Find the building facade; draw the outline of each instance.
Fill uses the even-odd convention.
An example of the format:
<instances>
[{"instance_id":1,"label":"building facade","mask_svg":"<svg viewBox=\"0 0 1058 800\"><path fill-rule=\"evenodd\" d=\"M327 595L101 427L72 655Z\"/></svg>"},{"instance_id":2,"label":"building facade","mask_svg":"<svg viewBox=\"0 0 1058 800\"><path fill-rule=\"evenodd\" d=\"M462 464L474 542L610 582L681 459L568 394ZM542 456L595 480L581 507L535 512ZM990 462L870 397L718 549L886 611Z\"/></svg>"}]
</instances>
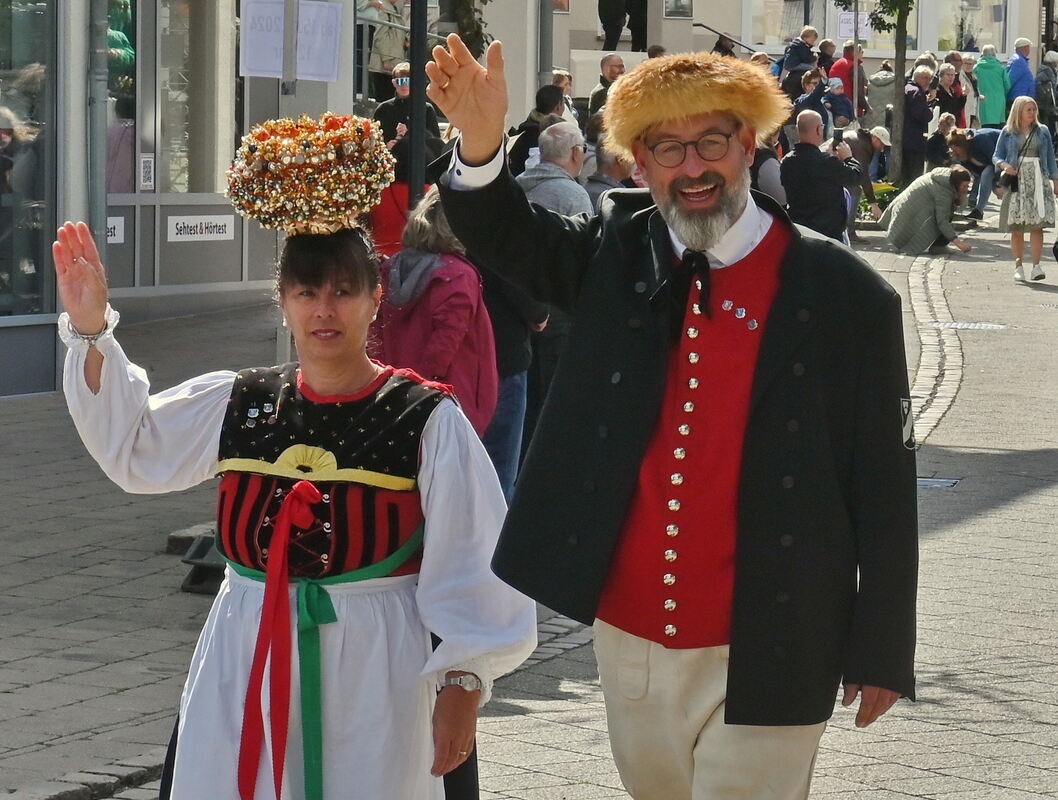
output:
<instances>
[{"instance_id":1,"label":"building facade","mask_svg":"<svg viewBox=\"0 0 1058 800\"><path fill-rule=\"evenodd\" d=\"M239 46L244 0L14 0L0 4L0 396L56 390L63 356L53 327L59 311L49 247L59 221L98 218L114 303L128 322L267 300L279 237L235 215L223 195L225 172L241 135L254 123L278 115L353 111L354 0L335 0L343 9L338 79L330 83L299 81L295 95L281 95L278 79L239 77ZM719 30L754 48L778 55L802 26L807 1L810 20L823 36L840 42L849 37L849 17L826 0L648 0L648 39L674 52L711 49ZM576 95L586 95L596 82L602 35L596 0L543 0L553 4L550 63L542 62L538 37L540 14L537 3L493 0L483 7L489 33L505 42L511 93L510 124L517 124L529 110L542 73L557 65L573 71ZM1051 20L1053 0L919 0L909 23L908 50L976 49L992 43L1005 55L1018 35L1040 41L1044 20ZM106 125L93 130L90 85L90 13L103 3L106 13ZM892 36L863 30L868 59L892 56ZM105 160L90 158L92 138L105 141ZM92 197L105 196L105 214L92 214ZM627 53L629 66L643 56ZM619 49L628 49L627 31Z\"/></svg>"},{"instance_id":2,"label":"building facade","mask_svg":"<svg viewBox=\"0 0 1058 800\"><path fill-rule=\"evenodd\" d=\"M338 80L330 83L299 81L294 96L280 95L279 80L238 76L242 0L105 0L107 62L105 164L91 159L90 47L91 7L98 0L14 0L0 4L0 396L57 390L63 352L54 330L58 309L50 247L57 225L65 220L91 219L91 200L105 184L105 251L112 301L127 322L263 302L269 299L279 237L236 215L224 196L225 174L241 135L254 123L274 116L353 111L353 24L351 0L344 0Z\"/></svg>"}]
</instances>

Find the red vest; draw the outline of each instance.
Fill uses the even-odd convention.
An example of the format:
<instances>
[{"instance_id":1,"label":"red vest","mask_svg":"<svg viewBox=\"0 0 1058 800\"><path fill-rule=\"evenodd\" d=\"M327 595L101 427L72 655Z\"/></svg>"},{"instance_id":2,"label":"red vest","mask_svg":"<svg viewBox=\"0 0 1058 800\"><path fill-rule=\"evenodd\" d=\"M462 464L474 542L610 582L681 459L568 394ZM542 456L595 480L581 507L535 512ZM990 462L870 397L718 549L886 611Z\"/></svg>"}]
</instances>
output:
<instances>
[{"instance_id":1,"label":"red vest","mask_svg":"<svg viewBox=\"0 0 1058 800\"><path fill-rule=\"evenodd\" d=\"M672 648L693 648L729 644L736 538L737 503L744 433L759 347L778 284L779 266L791 237L787 226L774 221L761 243L740 262L711 271L710 317L697 307L698 293L692 285L681 336L670 350L667 387L658 419L642 462L636 487L596 617L625 631Z\"/></svg>"}]
</instances>

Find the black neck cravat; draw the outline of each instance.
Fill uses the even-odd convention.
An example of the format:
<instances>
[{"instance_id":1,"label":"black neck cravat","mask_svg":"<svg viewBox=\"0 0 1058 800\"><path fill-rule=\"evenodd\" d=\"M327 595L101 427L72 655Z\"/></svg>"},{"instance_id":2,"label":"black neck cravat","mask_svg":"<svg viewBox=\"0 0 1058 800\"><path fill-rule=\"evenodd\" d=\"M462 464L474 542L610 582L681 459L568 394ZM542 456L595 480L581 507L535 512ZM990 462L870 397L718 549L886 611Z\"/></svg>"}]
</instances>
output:
<instances>
[{"instance_id":1,"label":"black neck cravat","mask_svg":"<svg viewBox=\"0 0 1058 800\"><path fill-rule=\"evenodd\" d=\"M698 289L697 302L702 315L711 316L708 304L710 289L710 268L707 256L703 252L688 250L684 252L683 259L673 270L670 282L672 303L672 321L671 330L674 340L678 340L681 334L692 282L697 281L701 283Z\"/></svg>"},{"instance_id":2,"label":"black neck cravat","mask_svg":"<svg viewBox=\"0 0 1058 800\"><path fill-rule=\"evenodd\" d=\"M700 309L704 315L710 316L708 304L711 279L711 271L708 258L704 252L689 250L685 251L680 270L686 288L682 293L683 304L680 309L681 319L686 310L686 303L691 283L696 280L700 282L698 301Z\"/></svg>"}]
</instances>

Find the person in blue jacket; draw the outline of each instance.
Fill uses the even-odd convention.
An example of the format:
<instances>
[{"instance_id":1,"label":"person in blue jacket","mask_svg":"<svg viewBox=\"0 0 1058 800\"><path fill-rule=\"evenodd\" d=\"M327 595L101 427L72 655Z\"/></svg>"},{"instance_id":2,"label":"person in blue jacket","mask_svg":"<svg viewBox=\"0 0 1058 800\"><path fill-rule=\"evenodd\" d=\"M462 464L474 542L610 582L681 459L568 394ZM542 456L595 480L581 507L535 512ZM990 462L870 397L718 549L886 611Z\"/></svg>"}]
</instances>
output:
<instances>
[{"instance_id":1,"label":"person in blue jacket","mask_svg":"<svg viewBox=\"0 0 1058 800\"><path fill-rule=\"evenodd\" d=\"M995 179L994 165L992 160L1000 134L1000 129L977 129L955 130L948 136L948 144L954 160L969 170L975 179L969 194L969 202L974 207L967 216L971 219L983 220L983 211L993 190Z\"/></svg>"},{"instance_id":2,"label":"person in blue jacket","mask_svg":"<svg viewBox=\"0 0 1058 800\"><path fill-rule=\"evenodd\" d=\"M1015 53L1011 55L1007 65L1007 71L1010 81L1010 87L1007 95L1008 103L1012 103L1017 97L1025 96L1035 98L1035 80L1029 60L1032 43L1029 39L1022 37L1015 40Z\"/></svg>"},{"instance_id":3,"label":"person in blue jacket","mask_svg":"<svg viewBox=\"0 0 1058 800\"><path fill-rule=\"evenodd\" d=\"M845 127L854 117L853 105L851 100L845 93L843 79L834 77L827 81L828 90L823 97L823 105L831 115L835 127Z\"/></svg>"}]
</instances>

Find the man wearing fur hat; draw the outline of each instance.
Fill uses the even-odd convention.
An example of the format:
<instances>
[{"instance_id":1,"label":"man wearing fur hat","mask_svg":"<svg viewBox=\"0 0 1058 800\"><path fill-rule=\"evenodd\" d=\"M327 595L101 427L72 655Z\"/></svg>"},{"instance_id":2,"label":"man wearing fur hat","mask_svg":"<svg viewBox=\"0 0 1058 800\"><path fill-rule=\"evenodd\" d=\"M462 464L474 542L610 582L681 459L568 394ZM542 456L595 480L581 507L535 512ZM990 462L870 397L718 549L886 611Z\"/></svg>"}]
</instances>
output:
<instances>
[{"instance_id":1,"label":"man wearing fur hat","mask_svg":"<svg viewBox=\"0 0 1058 800\"><path fill-rule=\"evenodd\" d=\"M638 800L790 800L807 796L815 753L840 683L845 706L859 700L856 725L870 725L902 696L913 698L917 543L914 448L898 294L846 247L806 235L767 196L750 194L748 170L756 144L788 118L789 103L763 71L737 60L708 54L683 54L648 60L614 83L606 107L607 148L636 162L649 190L612 190L595 216L565 217L531 206L503 167L503 133L507 99L500 44L492 43L482 67L454 35L427 66L430 97L463 133L442 191L447 218L474 258L574 316L571 335L522 471L492 567L501 578L548 606L593 626L614 757L627 790Z\"/></svg>"}]
</instances>

